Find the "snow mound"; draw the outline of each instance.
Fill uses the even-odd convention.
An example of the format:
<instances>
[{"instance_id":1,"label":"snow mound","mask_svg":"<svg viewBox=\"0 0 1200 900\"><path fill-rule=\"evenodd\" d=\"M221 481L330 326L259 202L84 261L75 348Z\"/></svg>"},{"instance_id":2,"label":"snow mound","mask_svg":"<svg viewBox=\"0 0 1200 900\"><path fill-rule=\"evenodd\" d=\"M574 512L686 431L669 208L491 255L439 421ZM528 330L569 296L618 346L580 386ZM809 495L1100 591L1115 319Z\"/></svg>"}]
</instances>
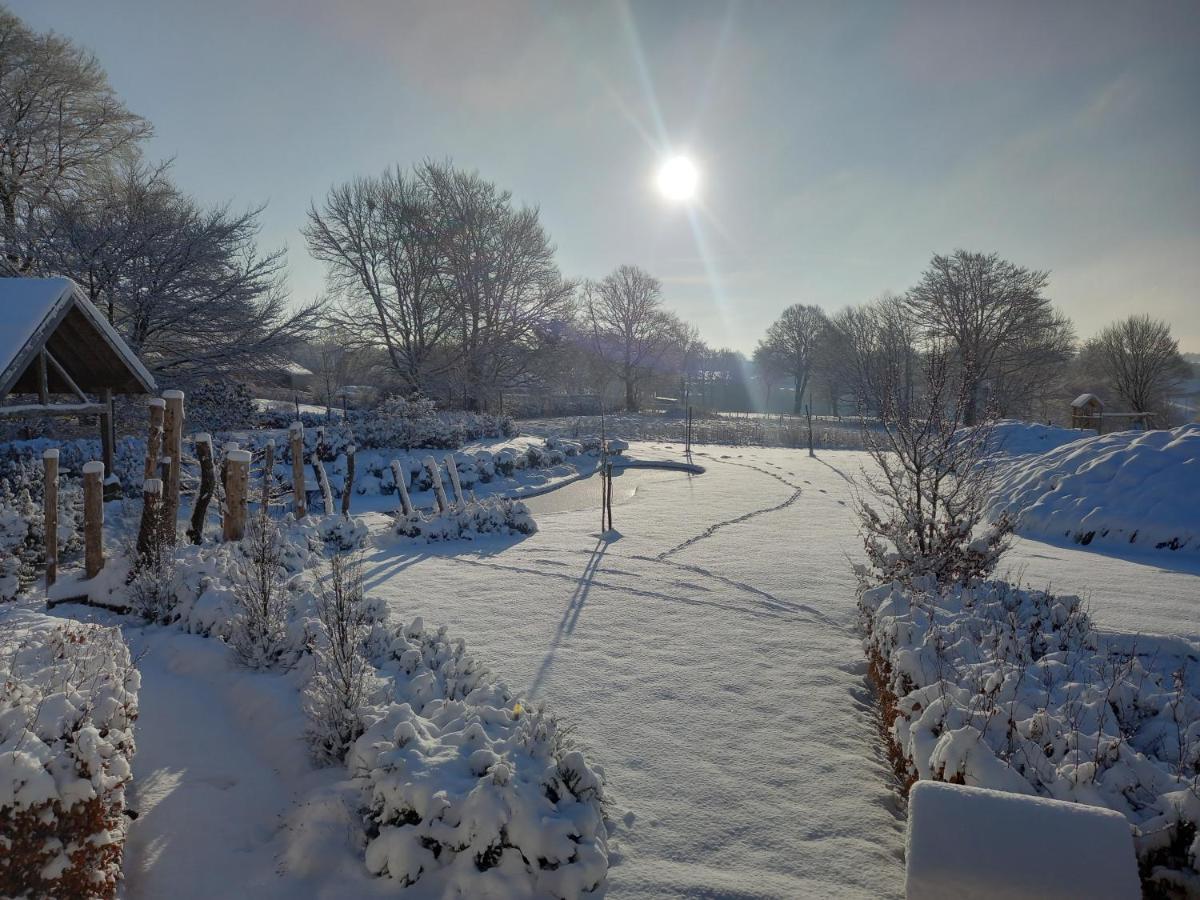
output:
<instances>
[{"instance_id":1,"label":"snow mound","mask_svg":"<svg viewBox=\"0 0 1200 900\"><path fill-rule=\"evenodd\" d=\"M140 676L117 629L57 619L20 606L0 609L0 785L0 896L114 896L121 877L121 861L127 821L124 812L124 790L131 777L130 761L134 753L133 723L136 718Z\"/></svg>"},{"instance_id":2,"label":"snow mound","mask_svg":"<svg viewBox=\"0 0 1200 900\"><path fill-rule=\"evenodd\" d=\"M371 872L408 886L419 883L427 896L575 898L598 887L606 877L608 863L602 770L589 766L582 753L571 747L557 721L542 710L526 710L505 686L465 652L464 642L447 638L445 627L430 633L419 618L395 630L388 663L379 672L394 679L394 701L380 709L346 760L351 773L363 780L368 800L366 863Z\"/></svg>"},{"instance_id":3,"label":"snow mound","mask_svg":"<svg viewBox=\"0 0 1200 900\"><path fill-rule=\"evenodd\" d=\"M911 790L907 836L907 897L925 900L958 900L964 896L980 900L1007 900L1014 897L1090 898L1094 900L1136 900L1142 895L1128 822L1115 812L1082 805L937 782L919 782Z\"/></svg>"},{"instance_id":4,"label":"snow mound","mask_svg":"<svg viewBox=\"0 0 1200 900\"><path fill-rule=\"evenodd\" d=\"M1020 589L1000 581L942 588L931 579L915 579L911 589L889 584L862 592L860 599L872 676L880 688L897 771L906 781L936 780L1115 809L1137 828L1137 848L1141 860L1194 879L1197 847L1187 848L1200 817L1200 797L1195 796L1195 779L1200 778L1200 649L1182 639L1101 635L1094 631L1079 599Z\"/></svg>"},{"instance_id":5,"label":"snow mound","mask_svg":"<svg viewBox=\"0 0 1200 900\"><path fill-rule=\"evenodd\" d=\"M1017 523L1017 533L1054 542L1068 539L1082 545L1133 545L1143 548L1200 551L1200 425L1192 424L1169 430L1118 433L1079 440L1039 455L1015 459L999 478L999 486L987 510L993 520L1006 513Z\"/></svg>"},{"instance_id":6,"label":"snow mound","mask_svg":"<svg viewBox=\"0 0 1200 900\"><path fill-rule=\"evenodd\" d=\"M985 454L1013 457L1046 452L1058 447L1095 436L1096 432L1090 429L1083 430L1008 419L1003 419L990 424L985 449Z\"/></svg>"}]
</instances>

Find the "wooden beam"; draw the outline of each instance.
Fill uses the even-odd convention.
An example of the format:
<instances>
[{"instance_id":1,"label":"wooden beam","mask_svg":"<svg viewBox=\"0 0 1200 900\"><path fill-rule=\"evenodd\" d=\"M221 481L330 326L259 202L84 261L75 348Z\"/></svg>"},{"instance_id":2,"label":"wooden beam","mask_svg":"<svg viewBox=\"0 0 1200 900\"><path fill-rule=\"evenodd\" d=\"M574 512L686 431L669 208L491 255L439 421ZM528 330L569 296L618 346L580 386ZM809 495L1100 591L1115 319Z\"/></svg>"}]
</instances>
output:
<instances>
[{"instance_id":1,"label":"wooden beam","mask_svg":"<svg viewBox=\"0 0 1200 900\"><path fill-rule=\"evenodd\" d=\"M48 405L49 399L47 363L47 355L44 348L38 353L38 367L37 371L38 385L38 395L40 403Z\"/></svg>"},{"instance_id":2,"label":"wooden beam","mask_svg":"<svg viewBox=\"0 0 1200 900\"><path fill-rule=\"evenodd\" d=\"M90 403L90 399L81 389L49 349L44 349L43 353L45 357L54 368L58 374L67 385L79 398L81 402Z\"/></svg>"},{"instance_id":3,"label":"wooden beam","mask_svg":"<svg viewBox=\"0 0 1200 900\"><path fill-rule=\"evenodd\" d=\"M49 416L76 416L97 415L105 411L104 404L96 403L86 404L26 404L6 407L0 406L0 418L10 417Z\"/></svg>"}]
</instances>

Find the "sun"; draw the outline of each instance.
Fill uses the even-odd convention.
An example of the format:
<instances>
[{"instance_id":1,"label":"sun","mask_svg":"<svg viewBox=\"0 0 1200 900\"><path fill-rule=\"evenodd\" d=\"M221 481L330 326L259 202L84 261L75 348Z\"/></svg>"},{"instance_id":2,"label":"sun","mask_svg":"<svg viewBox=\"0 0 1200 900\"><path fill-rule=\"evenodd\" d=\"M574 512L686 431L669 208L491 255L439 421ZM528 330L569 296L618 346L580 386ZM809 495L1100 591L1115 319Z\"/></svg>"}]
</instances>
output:
<instances>
[{"instance_id":1,"label":"sun","mask_svg":"<svg viewBox=\"0 0 1200 900\"><path fill-rule=\"evenodd\" d=\"M656 183L659 191L664 198L674 203L685 203L691 201L696 195L699 182L699 171L691 159L681 154L666 159L659 168L656 178Z\"/></svg>"}]
</instances>

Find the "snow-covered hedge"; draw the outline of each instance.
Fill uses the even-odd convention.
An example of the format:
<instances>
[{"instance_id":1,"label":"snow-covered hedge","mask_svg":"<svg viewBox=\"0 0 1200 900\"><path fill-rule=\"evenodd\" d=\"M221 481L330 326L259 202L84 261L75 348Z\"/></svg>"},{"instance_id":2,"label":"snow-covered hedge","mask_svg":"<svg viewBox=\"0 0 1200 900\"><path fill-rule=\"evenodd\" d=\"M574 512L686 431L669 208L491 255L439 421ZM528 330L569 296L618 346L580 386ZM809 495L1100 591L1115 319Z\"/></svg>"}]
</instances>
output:
<instances>
[{"instance_id":1,"label":"snow-covered hedge","mask_svg":"<svg viewBox=\"0 0 1200 900\"><path fill-rule=\"evenodd\" d=\"M137 693L140 678L117 629L49 617L26 608L0 609L0 896L75 897L114 897L121 877L121 859L127 821L124 812L124 790L131 777L130 761L134 753L133 723L137 715Z\"/></svg>"},{"instance_id":2,"label":"snow-covered hedge","mask_svg":"<svg viewBox=\"0 0 1200 900\"><path fill-rule=\"evenodd\" d=\"M407 886L419 883L429 896L576 898L602 884L607 872L607 835L603 807L603 771L589 765L581 752L572 749L557 721L542 710L526 710L508 688L465 652L464 642L447 638L445 628L428 632L419 618L396 629L388 657L379 672L392 680L393 701L375 711L367 730L354 745L347 762L350 772L362 781L367 802L368 841L365 860L370 871Z\"/></svg>"},{"instance_id":3,"label":"snow-covered hedge","mask_svg":"<svg viewBox=\"0 0 1200 900\"><path fill-rule=\"evenodd\" d=\"M1008 464L988 509L993 519L1006 514L1017 523L1018 533L1041 539L1101 545L1200 552L1200 425L1192 424L1169 430L1116 433L1077 440L1041 454L1019 458Z\"/></svg>"},{"instance_id":4,"label":"snow-covered hedge","mask_svg":"<svg viewBox=\"0 0 1200 900\"><path fill-rule=\"evenodd\" d=\"M352 444L361 449L427 448L456 450L472 440L511 438L518 432L510 417L468 412L435 412L430 408L394 405L388 402L373 411L350 411L348 415L329 421L322 415L302 414L300 418L306 429L306 448L310 451L318 447L317 430L323 430L320 451L323 460L332 460ZM272 429L286 429L296 417L284 410L258 414L260 426Z\"/></svg>"},{"instance_id":5,"label":"snow-covered hedge","mask_svg":"<svg viewBox=\"0 0 1200 900\"><path fill-rule=\"evenodd\" d=\"M1197 889L1200 842L1195 829L1200 819L1200 651L1182 639L1120 637L1095 633L1079 599L1017 588L998 580L967 587L940 588L932 579L917 579L910 590L891 584L864 591L859 597L872 676L880 688L898 774L907 781L931 779L1104 806L1122 813L1136 829L1136 844L1145 872L1164 880L1189 881Z\"/></svg>"},{"instance_id":6,"label":"snow-covered hedge","mask_svg":"<svg viewBox=\"0 0 1200 900\"><path fill-rule=\"evenodd\" d=\"M538 528L525 503L501 497L469 502L461 506L454 506L442 513L424 514L415 510L411 515L398 514L394 521L395 534L429 542L468 539L487 534L533 534Z\"/></svg>"}]
</instances>

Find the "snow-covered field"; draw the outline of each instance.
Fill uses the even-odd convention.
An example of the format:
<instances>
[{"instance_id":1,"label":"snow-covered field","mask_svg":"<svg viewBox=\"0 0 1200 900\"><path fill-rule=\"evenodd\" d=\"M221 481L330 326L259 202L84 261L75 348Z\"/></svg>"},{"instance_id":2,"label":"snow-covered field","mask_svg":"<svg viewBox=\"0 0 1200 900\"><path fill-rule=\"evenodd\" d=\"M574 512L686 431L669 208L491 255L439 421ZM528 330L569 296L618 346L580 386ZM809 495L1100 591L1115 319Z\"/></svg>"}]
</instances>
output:
<instances>
[{"instance_id":1,"label":"snow-covered field","mask_svg":"<svg viewBox=\"0 0 1200 900\"><path fill-rule=\"evenodd\" d=\"M616 476L614 519L619 536L599 536L598 484L585 479L528 501L540 529L530 537L485 537L469 544L421 545L391 535L389 517L366 513L375 539L363 574L369 595L386 600L395 620L444 624L519 695L547 701L606 775L614 829L609 838L608 896L884 897L901 895L903 810L878 733L876 706L867 686L850 560L861 555L848 481L867 462L866 454L702 446L693 455L705 474L630 469ZM239 671L220 642L156 626L126 625L125 631L143 674L131 804L141 815L131 825L125 865L130 898L222 896L234 888L260 898L394 895L396 883L369 877L361 858L345 850L357 826L322 801L346 771L314 769L305 751L294 676ZM1199 578L1097 553L1020 540L1001 565L1026 583L1084 597L1099 628L1180 634L1200 647ZM630 449L639 458L679 458L681 447L644 443Z\"/></svg>"}]
</instances>

